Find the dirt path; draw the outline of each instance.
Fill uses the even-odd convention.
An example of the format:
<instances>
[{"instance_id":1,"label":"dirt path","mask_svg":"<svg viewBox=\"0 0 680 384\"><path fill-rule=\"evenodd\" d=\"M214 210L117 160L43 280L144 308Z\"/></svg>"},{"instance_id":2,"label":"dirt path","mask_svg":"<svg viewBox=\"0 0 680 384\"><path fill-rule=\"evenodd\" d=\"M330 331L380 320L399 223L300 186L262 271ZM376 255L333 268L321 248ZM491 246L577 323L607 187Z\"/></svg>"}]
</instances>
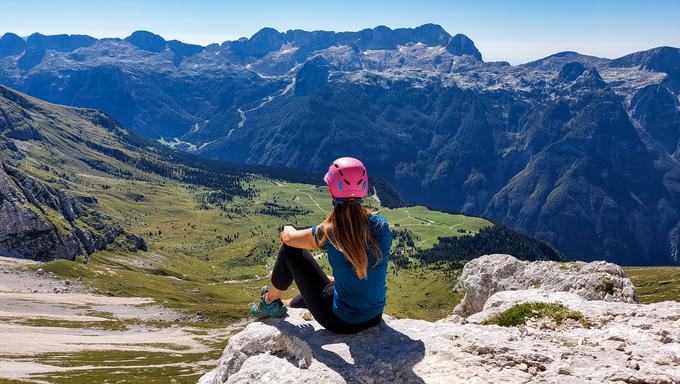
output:
<instances>
[{"instance_id":1,"label":"dirt path","mask_svg":"<svg viewBox=\"0 0 680 384\"><path fill-rule=\"evenodd\" d=\"M46 272L37 273L26 270L26 266L36 262L0 256L0 341L0 379L31 380L33 375L49 372L64 372L76 369L107 369L106 362L96 367L66 367L51 365L40 359L40 355L50 353L68 354L84 351L132 351L174 354L180 350L184 353L205 353L211 351L215 342L226 339L234 329L239 328L244 324L236 324L217 330L208 330L191 327L180 327L173 324L174 320L182 319L181 314L154 304L150 298L96 296L86 287L75 281L67 283ZM194 365L200 368L201 361ZM146 324L153 321L153 327Z\"/></svg>"},{"instance_id":2,"label":"dirt path","mask_svg":"<svg viewBox=\"0 0 680 384\"><path fill-rule=\"evenodd\" d=\"M312 196L309 192L305 192L309 190L310 189L296 189L292 187L286 183L275 181L276 186L284 187L288 188L296 192L307 195L314 205L321 211L327 214L328 214L328 211L320 206L319 204ZM307 204L302 204L305 205Z\"/></svg>"}]
</instances>

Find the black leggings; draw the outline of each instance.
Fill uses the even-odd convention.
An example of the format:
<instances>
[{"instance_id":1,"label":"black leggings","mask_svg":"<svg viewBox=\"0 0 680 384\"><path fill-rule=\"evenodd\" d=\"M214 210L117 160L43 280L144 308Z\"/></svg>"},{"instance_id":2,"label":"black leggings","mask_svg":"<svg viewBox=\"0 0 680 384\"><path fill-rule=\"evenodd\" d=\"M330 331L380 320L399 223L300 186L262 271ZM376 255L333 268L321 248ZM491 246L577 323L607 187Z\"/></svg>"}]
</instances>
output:
<instances>
[{"instance_id":1,"label":"black leggings","mask_svg":"<svg viewBox=\"0 0 680 384\"><path fill-rule=\"evenodd\" d=\"M334 295L333 284L326 275L313 257L308 251L283 244L280 249L272 273L271 281L274 287L280 290L287 290L294 280L301 294L292 299L291 307L309 309L316 321L328 330L338 333L355 333L376 325L381 321L382 316L380 315L359 324L349 323L337 317L332 308Z\"/></svg>"}]
</instances>

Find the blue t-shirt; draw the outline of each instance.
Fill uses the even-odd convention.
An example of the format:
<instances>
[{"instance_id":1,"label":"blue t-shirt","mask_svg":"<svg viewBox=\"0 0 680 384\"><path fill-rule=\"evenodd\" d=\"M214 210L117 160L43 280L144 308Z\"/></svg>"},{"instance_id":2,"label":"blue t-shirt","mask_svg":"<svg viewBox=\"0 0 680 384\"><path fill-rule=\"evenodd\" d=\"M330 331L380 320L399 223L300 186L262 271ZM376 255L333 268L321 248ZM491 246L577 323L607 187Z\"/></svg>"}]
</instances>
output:
<instances>
[{"instance_id":1,"label":"blue t-shirt","mask_svg":"<svg viewBox=\"0 0 680 384\"><path fill-rule=\"evenodd\" d=\"M386 290L386 280L387 268L392 240L392 234L385 218L375 215L370 215L369 220L373 237L377 242L382 254L382 260L376 265L377 260L370 249L367 250L368 263L367 278L362 280L357 276L352 265L339 250L332 245L331 241L326 241L321 247L326 250L335 280L334 288L333 311L342 320L354 324L366 321L381 314L385 306ZM314 225L312 232L315 236L317 230L324 230Z\"/></svg>"}]
</instances>

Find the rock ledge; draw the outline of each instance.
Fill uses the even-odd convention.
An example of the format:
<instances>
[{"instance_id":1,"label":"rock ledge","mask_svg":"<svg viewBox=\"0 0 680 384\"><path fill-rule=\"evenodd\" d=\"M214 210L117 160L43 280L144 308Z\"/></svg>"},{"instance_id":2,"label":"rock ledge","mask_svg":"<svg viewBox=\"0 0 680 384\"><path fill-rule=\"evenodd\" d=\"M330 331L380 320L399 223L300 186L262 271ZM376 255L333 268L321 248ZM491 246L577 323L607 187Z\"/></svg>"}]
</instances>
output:
<instances>
[{"instance_id":1,"label":"rock ledge","mask_svg":"<svg viewBox=\"0 0 680 384\"><path fill-rule=\"evenodd\" d=\"M509 291L500 290L486 299L480 311L466 318L455 315L435 323L384 316L381 325L355 335L337 335L325 330L302 310L291 310L289 317L251 323L242 331L231 338L217 367L200 379L199 384L270 383L477 383L502 382L522 383L535 382L560 383L603 382L680 384L680 302L666 302L647 305L623 301L586 300L586 291L560 289L556 292L542 287ZM480 325L482 321L518 303L537 302L558 302L583 313L594 325L589 328L574 326L558 326L535 321L519 327L503 327L492 325ZM490 272L505 255L486 256L465 269L464 276L473 270ZM631 283L625 277L620 276L623 290ZM595 268L598 264L583 264L581 269ZM529 263L525 269L538 268L535 263Z\"/></svg>"}]
</instances>

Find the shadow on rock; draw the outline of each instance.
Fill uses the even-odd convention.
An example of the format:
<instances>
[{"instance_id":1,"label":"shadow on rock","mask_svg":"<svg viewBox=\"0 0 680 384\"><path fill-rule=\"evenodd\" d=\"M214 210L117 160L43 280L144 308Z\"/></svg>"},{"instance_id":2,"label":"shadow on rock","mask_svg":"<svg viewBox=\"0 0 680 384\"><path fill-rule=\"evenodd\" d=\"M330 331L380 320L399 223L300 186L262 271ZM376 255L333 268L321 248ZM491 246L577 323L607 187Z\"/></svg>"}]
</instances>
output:
<instances>
[{"instance_id":1,"label":"shadow on rock","mask_svg":"<svg viewBox=\"0 0 680 384\"><path fill-rule=\"evenodd\" d=\"M312 365L318 361L337 373L348 383L425 383L425 381L413 372L413 367L425 357L425 346L422 341L413 339L391 327L384 320L379 324L367 330L352 335L337 334L325 329L316 329L310 324L297 325L285 321L271 322L274 326L287 335L301 339L311 348Z\"/></svg>"}]
</instances>

